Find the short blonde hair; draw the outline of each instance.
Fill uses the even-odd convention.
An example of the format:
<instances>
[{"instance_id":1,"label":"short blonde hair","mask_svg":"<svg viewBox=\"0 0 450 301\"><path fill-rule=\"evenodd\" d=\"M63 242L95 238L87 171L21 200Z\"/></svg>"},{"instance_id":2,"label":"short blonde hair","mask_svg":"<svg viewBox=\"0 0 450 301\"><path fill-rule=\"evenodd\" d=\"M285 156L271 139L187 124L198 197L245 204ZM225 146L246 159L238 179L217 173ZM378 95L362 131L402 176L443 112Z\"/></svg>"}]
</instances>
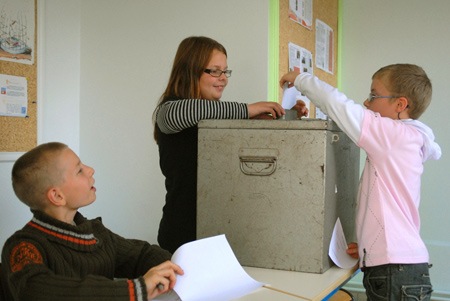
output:
<instances>
[{"instance_id":1,"label":"short blonde hair","mask_svg":"<svg viewBox=\"0 0 450 301\"><path fill-rule=\"evenodd\" d=\"M47 192L52 186L59 185L64 181L63 171L59 167L58 160L63 150L68 148L66 144L56 142L42 144L27 152L18 159L13 166L11 176L13 189L16 195L21 201L32 209L42 209L44 206Z\"/></svg>"},{"instance_id":2,"label":"short blonde hair","mask_svg":"<svg viewBox=\"0 0 450 301\"><path fill-rule=\"evenodd\" d=\"M384 67L375 72L371 79L377 78L383 81L389 91L395 95L392 96L405 97L408 101L409 108L408 112L411 119L418 119L423 114L431 102L432 92L432 85L430 80L424 70L419 66L411 64L392 64Z\"/></svg>"}]
</instances>

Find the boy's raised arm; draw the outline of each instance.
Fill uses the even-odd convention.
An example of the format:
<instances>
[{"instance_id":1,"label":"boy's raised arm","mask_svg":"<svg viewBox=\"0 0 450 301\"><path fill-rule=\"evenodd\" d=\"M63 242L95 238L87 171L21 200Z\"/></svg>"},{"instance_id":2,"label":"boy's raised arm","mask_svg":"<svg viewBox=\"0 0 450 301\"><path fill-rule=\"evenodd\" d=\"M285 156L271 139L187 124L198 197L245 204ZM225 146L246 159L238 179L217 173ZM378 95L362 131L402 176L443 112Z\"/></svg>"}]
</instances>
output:
<instances>
[{"instance_id":1,"label":"boy's raised arm","mask_svg":"<svg viewBox=\"0 0 450 301\"><path fill-rule=\"evenodd\" d=\"M311 102L329 116L332 120L336 122L340 129L346 133L353 142L357 143L361 134L361 127L364 117L364 108L360 105L349 99L344 94L339 92L336 88L322 81L313 75L306 73L301 74L295 71L291 71L282 76L280 80L280 84L281 86L287 83L289 87L294 86L305 95L306 95Z\"/></svg>"}]
</instances>

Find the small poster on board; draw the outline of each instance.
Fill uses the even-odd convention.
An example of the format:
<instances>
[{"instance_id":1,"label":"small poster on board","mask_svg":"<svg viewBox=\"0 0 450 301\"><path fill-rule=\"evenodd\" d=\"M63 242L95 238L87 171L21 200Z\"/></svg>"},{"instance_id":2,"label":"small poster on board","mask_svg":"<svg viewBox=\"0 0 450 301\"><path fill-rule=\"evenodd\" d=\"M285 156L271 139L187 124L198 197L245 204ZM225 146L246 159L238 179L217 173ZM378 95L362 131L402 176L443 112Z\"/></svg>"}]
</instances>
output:
<instances>
[{"instance_id":1,"label":"small poster on board","mask_svg":"<svg viewBox=\"0 0 450 301\"><path fill-rule=\"evenodd\" d=\"M294 21L311 30L312 30L313 14L313 0L289 0L289 18Z\"/></svg>"},{"instance_id":2,"label":"small poster on board","mask_svg":"<svg viewBox=\"0 0 450 301\"><path fill-rule=\"evenodd\" d=\"M316 67L325 71L329 73L333 74L334 58L334 48L333 29L325 23L316 18L316 42L315 40L316 48L316 54L315 59L316 63Z\"/></svg>"},{"instance_id":3,"label":"small poster on board","mask_svg":"<svg viewBox=\"0 0 450 301\"><path fill-rule=\"evenodd\" d=\"M22 77L0 74L0 116L23 117L27 117L27 106L28 102L27 87L27 79L24 77Z\"/></svg>"}]
</instances>

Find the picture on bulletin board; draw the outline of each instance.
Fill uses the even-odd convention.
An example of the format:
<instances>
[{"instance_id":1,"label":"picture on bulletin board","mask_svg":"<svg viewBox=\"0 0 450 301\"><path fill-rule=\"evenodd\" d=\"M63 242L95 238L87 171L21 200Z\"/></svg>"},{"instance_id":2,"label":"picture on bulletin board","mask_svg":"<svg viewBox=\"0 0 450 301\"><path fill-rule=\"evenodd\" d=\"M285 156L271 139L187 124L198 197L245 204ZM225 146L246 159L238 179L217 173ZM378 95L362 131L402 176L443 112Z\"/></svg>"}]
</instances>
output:
<instances>
[{"instance_id":1,"label":"picture on bulletin board","mask_svg":"<svg viewBox=\"0 0 450 301\"><path fill-rule=\"evenodd\" d=\"M294 21L311 30L313 22L313 0L289 0L289 18Z\"/></svg>"},{"instance_id":2,"label":"picture on bulletin board","mask_svg":"<svg viewBox=\"0 0 450 301\"><path fill-rule=\"evenodd\" d=\"M8 61L32 65L34 64L34 57L33 53L35 42L35 0L0 0L0 60Z\"/></svg>"},{"instance_id":3,"label":"picture on bulletin board","mask_svg":"<svg viewBox=\"0 0 450 301\"><path fill-rule=\"evenodd\" d=\"M28 96L27 93L27 79L24 77L20 77L8 75L0 74L0 116L21 117L27 117Z\"/></svg>"},{"instance_id":4,"label":"picture on bulletin board","mask_svg":"<svg viewBox=\"0 0 450 301\"><path fill-rule=\"evenodd\" d=\"M0 55L0 161L9 159L8 153L26 152L37 145L37 54L37 0L0 0Z\"/></svg>"},{"instance_id":5,"label":"picture on bulletin board","mask_svg":"<svg viewBox=\"0 0 450 301\"><path fill-rule=\"evenodd\" d=\"M317 19L316 22L316 60L316 67L329 73L333 75L334 59L334 42L333 38L334 36L333 29L322 21Z\"/></svg>"}]
</instances>

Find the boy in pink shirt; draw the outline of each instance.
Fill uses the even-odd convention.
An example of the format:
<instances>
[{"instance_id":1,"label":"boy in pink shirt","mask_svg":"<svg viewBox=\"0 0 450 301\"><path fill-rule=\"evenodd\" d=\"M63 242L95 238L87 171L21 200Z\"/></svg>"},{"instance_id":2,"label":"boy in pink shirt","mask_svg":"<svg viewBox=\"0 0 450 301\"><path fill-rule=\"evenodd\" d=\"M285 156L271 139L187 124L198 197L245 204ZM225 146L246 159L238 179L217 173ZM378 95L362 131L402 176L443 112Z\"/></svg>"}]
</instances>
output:
<instances>
[{"instance_id":1,"label":"boy in pink shirt","mask_svg":"<svg viewBox=\"0 0 450 301\"><path fill-rule=\"evenodd\" d=\"M396 64L381 68L372 77L371 91L364 105L367 109L349 99L332 86L307 73L290 72L281 77L280 84L289 83L308 97L313 103L338 124L341 129L360 147L368 154L360 182L356 212L356 224L360 264L364 274L364 283L368 300L399 300L405 297L416 296L417 300L430 300L432 289L428 269L429 254L426 247L420 236L420 223L419 212L421 175L423 171L423 163L429 159L439 159L442 153L431 129L417 119L427 108L431 100L432 89L430 81L423 69L415 65L405 64ZM299 101L296 106L304 108L304 103Z\"/></svg>"}]
</instances>

